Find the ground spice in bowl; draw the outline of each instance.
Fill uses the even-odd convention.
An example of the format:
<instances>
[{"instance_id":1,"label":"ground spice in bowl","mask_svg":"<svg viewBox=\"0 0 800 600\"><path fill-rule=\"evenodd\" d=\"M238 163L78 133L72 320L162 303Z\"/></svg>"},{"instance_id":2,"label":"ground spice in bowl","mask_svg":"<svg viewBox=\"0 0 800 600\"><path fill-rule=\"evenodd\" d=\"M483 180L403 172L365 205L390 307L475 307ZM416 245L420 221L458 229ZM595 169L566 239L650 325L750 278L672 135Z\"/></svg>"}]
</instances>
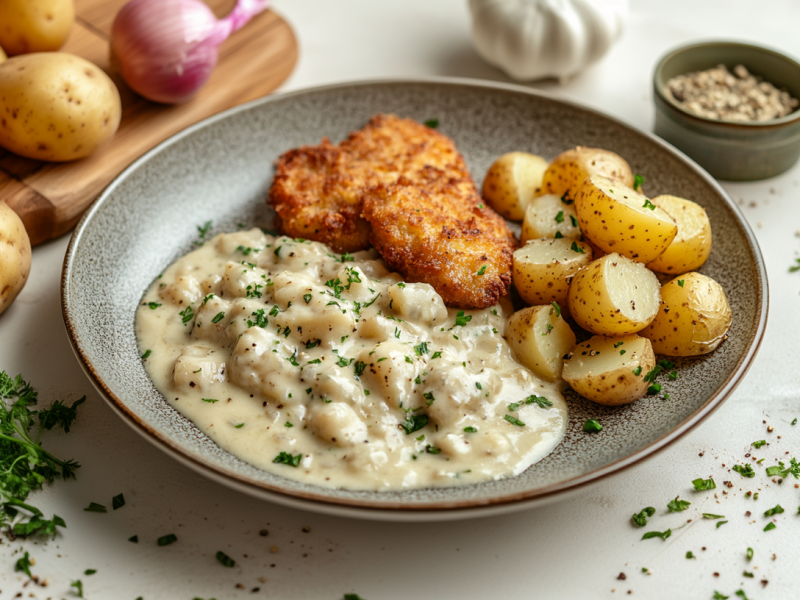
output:
<instances>
[{"instance_id":1,"label":"ground spice in bowl","mask_svg":"<svg viewBox=\"0 0 800 600\"><path fill-rule=\"evenodd\" d=\"M764 122L790 114L800 106L800 101L788 93L752 74L741 64L734 67L732 74L726 66L721 64L714 68L675 76L667 81L667 87L675 101L686 111L697 116L712 119L735 122Z\"/></svg>"}]
</instances>

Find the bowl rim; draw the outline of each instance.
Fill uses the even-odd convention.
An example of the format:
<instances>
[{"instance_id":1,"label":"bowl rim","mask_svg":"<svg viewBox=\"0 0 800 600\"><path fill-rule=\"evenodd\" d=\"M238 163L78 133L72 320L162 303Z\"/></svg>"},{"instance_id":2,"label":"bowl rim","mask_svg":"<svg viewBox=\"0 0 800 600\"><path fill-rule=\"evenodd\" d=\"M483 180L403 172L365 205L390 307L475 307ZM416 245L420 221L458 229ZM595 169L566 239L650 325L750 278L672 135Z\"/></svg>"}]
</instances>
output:
<instances>
[{"instance_id":1,"label":"bowl rim","mask_svg":"<svg viewBox=\"0 0 800 600\"><path fill-rule=\"evenodd\" d=\"M427 77L355 80L317 86L266 96L226 110L202 120L171 136L140 156L118 175L102 192L85 213L75 228L64 258L60 288L62 316L70 343L81 367L105 401L135 431L164 452L212 480L242 492L286 506L335 515L370 519L415 521L457 519L505 513L544 503L587 487L643 461L690 431L716 410L734 390L750 367L763 340L768 314L768 283L765 264L758 242L742 212L717 181L685 154L654 134L639 129L603 112L557 96L519 85L453 77ZM471 500L424 502L408 505L401 501L387 502L349 498L331 498L322 493L287 491L279 486L251 479L198 459L169 437L162 435L136 415L104 382L81 345L76 325L72 322L70 312L71 278L78 246L93 217L118 186L154 156L200 129L260 105L283 101L297 96L348 88L366 88L387 85L418 85L466 87L524 94L560 104L595 115L642 136L675 156L693 170L717 193L734 216L753 257L757 277L754 283L761 301L757 308L757 327L745 353L714 395L710 396L694 413L676 427L637 452L587 473L534 490L511 493L495 497L487 501Z\"/></svg>"},{"instance_id":2,"label":"bowl rim","mask_svg":"<svg viewBox=\"0 0 800 600\"><path fill-rule=\"evenodd\" d=\"M776 48L733 40L708 40L694 42L677 46L668 51L659 59L653 72L652 81L654 93L656 98L688 120L702 126L724 130L734 129L756 131L765 131L789 126L800 122L800 106L785 116L767 121L755 122L747 122L727 121L699 116L688 111L673 99L670 94L665 93L666 83L663 72L667 64L677 56L703 48L719 46L723 47L746 48L776 57L795 67L800 78L800 62Z\"/></svg>"}]
</instances>

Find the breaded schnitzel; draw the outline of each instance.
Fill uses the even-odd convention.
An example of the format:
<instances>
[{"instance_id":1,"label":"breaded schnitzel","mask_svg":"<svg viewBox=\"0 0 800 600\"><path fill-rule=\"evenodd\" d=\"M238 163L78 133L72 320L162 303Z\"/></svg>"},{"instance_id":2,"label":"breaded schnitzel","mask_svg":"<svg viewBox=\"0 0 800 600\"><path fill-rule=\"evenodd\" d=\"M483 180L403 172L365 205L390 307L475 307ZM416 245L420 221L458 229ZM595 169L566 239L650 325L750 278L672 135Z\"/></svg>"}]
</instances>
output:
<instances>
[{"instance_id":1,"label":"breaded schnitzel","mask_svg":"<svg viewBox=\"0 0 800 600\"><path fill-rule=\"evenodd\" d=\"M433 129L409 119L402 119L394 115L375 115L363 129L353 132L340 145L333 145L326 137L319 146L305 146L285 152L279 159L269 199L277 214L276 226L283 234L324 242L339 252L363 250L369 246L369 226L361 215L362 196L368 189L377 185L395 183L402 175L412 182L426 177L425 172L432 167L438 169L447 177L469 178L465 162L451 140Z\"/></svg>"},{"instance_id":2,"label":"breaded schnitzel","mask_svg":"<svg viewBox=\"0 0 800 600\"><path fill-rule=\"evenodd\" d=\"M430 283L449 307L482 308L494 305L510 286L512 257L516 242L505 221L483 202L461 156L451 139L424 125L392 115L375 115L364 129L352 133L340 145L333 145L326 137L319 146L306 146L286 152L280 157L269 199L277 214L276 225L283 234L322 242L339 252L353 252L374 245L389 266L409 281Z\"/></svg>"},{"instance_id":3,"label":"breaded schnitzel","mask_svg":"<svg viewBox=\"0 0 800 600\"><path fill-rule=\"evenodd\" d=\"M503 219L483 202L472 179L449 179L438 177L427 183L412 182L402 177L396 184L374 188L364 196L363 215L372 227L370 240L389 267L401 273L407 281L430 283L448 306L462 308L484 308L494 305L507 292L511 282L512 254L517 244Z\"/></svg>"}]
</instances>

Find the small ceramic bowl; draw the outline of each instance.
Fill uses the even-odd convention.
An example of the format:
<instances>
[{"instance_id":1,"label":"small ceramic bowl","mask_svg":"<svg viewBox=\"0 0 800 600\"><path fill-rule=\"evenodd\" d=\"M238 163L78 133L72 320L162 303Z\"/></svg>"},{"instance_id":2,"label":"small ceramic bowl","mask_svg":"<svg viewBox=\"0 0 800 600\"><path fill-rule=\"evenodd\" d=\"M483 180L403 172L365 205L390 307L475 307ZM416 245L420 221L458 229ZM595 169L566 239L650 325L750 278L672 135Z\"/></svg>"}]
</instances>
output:
<instances>
[{"instance_id":1,"label":"small ceramic bowl","mask_svg":"<svg viewBox=\"0 0 800 600\"><path fill-rule=\"evenodd\" d=\"M733 42L706 42L680 47L666 54L657 64L653 78L655 109L655 133L680 149L701 165L715 178L734 181L759 180L775 176L787 170L795 164L800 156L800 109L780 118L755 123L729 122L696 116L686 111L673 97L667 87L667 82L675 76L708 69L724 63L731 71L737 65L742 64L753 74L789 93L796 98L800 98L800 64L778 51L753 45Z\"/></svg>"}]
</instances>

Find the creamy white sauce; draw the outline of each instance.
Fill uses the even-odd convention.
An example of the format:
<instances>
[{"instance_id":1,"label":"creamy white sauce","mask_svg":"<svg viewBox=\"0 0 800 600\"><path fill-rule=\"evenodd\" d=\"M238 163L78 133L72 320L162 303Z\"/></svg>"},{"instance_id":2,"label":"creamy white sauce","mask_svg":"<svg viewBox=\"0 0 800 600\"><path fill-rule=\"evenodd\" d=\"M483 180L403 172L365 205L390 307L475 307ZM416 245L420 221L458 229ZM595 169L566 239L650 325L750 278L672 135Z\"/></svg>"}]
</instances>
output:
<instances>
[{"instance_id":1,"label":"creamy white sauce","mask_svg":"<svg viewBox=\"0 0 800 600\"><path fill-rule=\"evenodd\" d=\"M538 380L515 360L502 334L511 306L465 311L446 309L440 296L427 284L403 283L398 274L390 273L373 250L340 257L323 244L269 236L256 229L217 236L171 265L147 291L137 312L136 331L146 370L168 402L223 448L255 466L283 476L323 486L377 490L466 484L516 475L549 453L563 437L567 422L567 407L556 386Z\"/></svg>"}]
</instances>

